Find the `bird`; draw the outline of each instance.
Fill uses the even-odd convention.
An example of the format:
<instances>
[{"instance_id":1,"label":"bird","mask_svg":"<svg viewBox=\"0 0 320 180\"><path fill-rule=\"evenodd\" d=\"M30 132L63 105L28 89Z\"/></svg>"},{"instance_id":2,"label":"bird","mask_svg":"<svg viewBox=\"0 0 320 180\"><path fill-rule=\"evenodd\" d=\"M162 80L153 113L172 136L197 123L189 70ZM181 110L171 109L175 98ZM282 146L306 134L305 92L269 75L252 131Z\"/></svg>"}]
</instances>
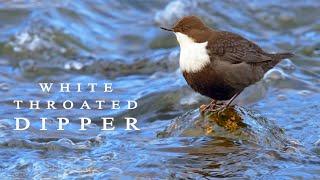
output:
<instances>
[{"instance_id":1,"label":"bird","mask_svg":"<svg viewBox=\"0 0 320 180\"><path fill-rule=\"evenodd\" d=\"M207 97L211 98L211 102L200 107L200 112L211 111L222 111L231 105L234 99L247 87L261 80L266 72L272 68L283 59L289 58L295 55L289 52L281 53L269 53L265 51L253 42L233 32L223 31L218 30L208 27L198 16L186 16L176 22L172 28L160 27L161 29L172 32L175 34L180 47L179 67L188 85L195 91Z\"/></svg>"}]
</instances>

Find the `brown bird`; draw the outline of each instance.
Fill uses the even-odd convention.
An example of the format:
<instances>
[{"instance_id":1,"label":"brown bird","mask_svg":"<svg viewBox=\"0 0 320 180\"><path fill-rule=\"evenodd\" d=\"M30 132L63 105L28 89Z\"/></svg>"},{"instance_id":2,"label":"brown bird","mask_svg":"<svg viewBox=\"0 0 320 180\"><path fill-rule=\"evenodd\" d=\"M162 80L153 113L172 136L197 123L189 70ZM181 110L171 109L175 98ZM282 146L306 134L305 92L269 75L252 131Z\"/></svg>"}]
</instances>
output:
<instances>
[{"instance_id":1,"label":"brown bird","mask_svg":"<svg viewBox=\"0 0 320 180\"><path fill-rule=\"evenodd\" d=\"M207 26L196 16L187 16L177 22L172 29L160 27L165 30L174 32L180 45L180 58L179 62L181 70L185 79L192 89L199 93L212 99L211 103L204 107L200 108L202 112L206 110L214 111L218 110L222 110L229 106L234 99L248 86L255 83L261 79L267 71L273 67L283 59L293 57L293 53L278 53L274 54L268 53L263 50L256 44L234 33L223 31L214 30ZM217 108L217 100L230 100L223 105Z\"/></svg>"}]
</instances>

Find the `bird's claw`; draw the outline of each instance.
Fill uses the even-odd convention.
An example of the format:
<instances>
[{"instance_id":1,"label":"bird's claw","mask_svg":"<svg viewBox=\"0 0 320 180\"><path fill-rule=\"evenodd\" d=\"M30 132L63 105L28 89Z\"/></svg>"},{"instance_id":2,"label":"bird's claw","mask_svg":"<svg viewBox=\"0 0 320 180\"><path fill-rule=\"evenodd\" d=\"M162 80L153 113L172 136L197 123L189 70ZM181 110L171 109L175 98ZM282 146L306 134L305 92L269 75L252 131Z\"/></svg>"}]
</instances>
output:
<instances>
[{"instance_id":1,"label":"bird's claw","mask_svg":"<svg viewBox=\"0 0 320 180\"><path fill-rule=\"evenodd\" d=\"M201 114L204 114L207 110L212 111L210 110L214 108L213 107L216 105L214 104L210 103L206 105L205 104L201 105L199 109L200 109Z\"/></svg>"},{"instance_id":2,"label":"bird's claw","mask_svg":"<svg viewBox=\"0 0 320 180\"><path fill-rule=\"evenodd\" d=\"M222 106L217 109L216 109L215 113L216 112L219 117L221 116L223 112L227 109L227 106L224 105Z\"/></svg>"},{"instance_id":3,"label":"bird's claw","mask_svg":"<svg viewBox=\"0 0 320 180\"><path fill-rule=\"evenodd\" d=\"M201 114L204 114L206 112L218 112L219 114L225 110L226 109L226 105L225 105L222 103L210 103L206 105L204 105L204 104L200 106L200 109L199 107Z\"/></svg>"},{"instance_id":4,"label":"bird's claw","mask_svg":"<svg viewBox=\"0 0 320 180\"><path fill-rule=\"evenodd\" d=\"M208 105L202 104L204 105L201 105L199 109L201 114L204 114L205 112L208 108L209 104Z\"/></svg>"}]
</instances>

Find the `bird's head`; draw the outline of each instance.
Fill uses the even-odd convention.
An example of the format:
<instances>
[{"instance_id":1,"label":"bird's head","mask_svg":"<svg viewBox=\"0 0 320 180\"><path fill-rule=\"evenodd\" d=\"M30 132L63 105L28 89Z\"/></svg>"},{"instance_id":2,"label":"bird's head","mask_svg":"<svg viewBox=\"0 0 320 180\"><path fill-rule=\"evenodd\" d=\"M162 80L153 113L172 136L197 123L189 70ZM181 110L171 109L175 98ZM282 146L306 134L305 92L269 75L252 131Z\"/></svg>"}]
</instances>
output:
<instances>
[{"instance_id":1,"label":"bird's head","mask_svg":"<svg viewBox=\"0 0 320 180\"><path fill-rule=\"evenodd\" d=\"M170 29L161 27L163 30L174 32L180 45L185 42L188 41L199 42L203 41L200 36L208 30L208 28L201 20L201 19L195 16L186 16L181 19L175 24L173 28Z\"/></svg>"}]
</instances>

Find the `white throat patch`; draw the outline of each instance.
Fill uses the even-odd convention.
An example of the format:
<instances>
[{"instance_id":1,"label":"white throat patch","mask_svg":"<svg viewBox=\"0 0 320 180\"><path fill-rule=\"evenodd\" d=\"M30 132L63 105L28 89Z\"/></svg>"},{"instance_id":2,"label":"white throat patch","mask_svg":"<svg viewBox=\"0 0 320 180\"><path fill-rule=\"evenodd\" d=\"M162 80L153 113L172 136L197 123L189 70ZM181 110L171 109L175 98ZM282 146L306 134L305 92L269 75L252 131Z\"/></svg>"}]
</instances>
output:
<instances>
[{"instance_id":1,"label":"white throat patch","mask_svg":"<svg viewBox=\"0 0 320 180\"><path fill-rule=\"evenodd\" d=\"M201 43L197 43L192 39L185 35L179 32L175 33L175 34L180 45L180 61L179 59L180 68L182 71L191 72L196 72L200 71L203 67L209 63L210 63L210 58L207 52L206 45L207 47L208 42Z\"/></svg>"}]
</instances>

